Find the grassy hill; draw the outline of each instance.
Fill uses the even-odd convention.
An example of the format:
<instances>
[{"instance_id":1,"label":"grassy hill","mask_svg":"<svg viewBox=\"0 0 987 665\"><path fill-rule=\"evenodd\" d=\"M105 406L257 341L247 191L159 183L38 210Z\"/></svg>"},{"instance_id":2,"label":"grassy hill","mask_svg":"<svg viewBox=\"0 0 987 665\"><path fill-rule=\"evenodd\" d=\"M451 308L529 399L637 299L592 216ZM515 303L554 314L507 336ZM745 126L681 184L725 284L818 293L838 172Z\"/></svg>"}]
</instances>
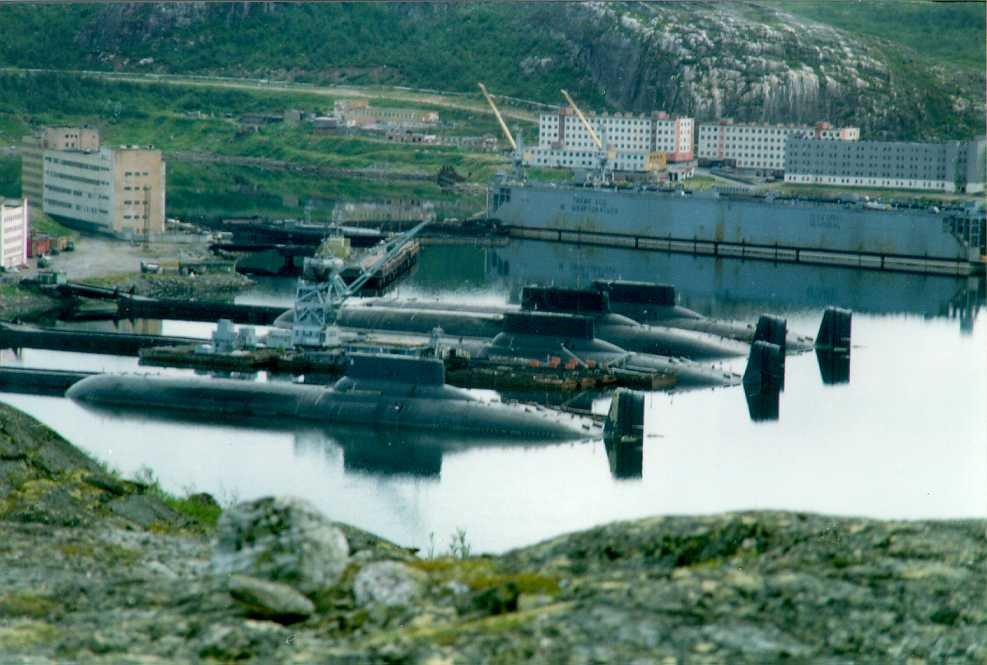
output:
<instances>
[{"instance_id":1,"label":"grassy hill","mask_svg":"<svg viewBox=\"0 0 987 665\"><path fill-rule=\"evenodd\" d=\"M208 74L339 84L400 85L471 93L480 79L499 94L559 104L559 88L566 87L588 108L639 111L661 108L706 119L729 115L741 120L810 121L821 119L857 124L874 135L892 138L957 138L982 131L984 92L984 16L983 5L902 0L752 0L748 2L623 3L603 5L552 3L357 3L353 4L169 3L50 6L24 5L0 6L0 66Z\"/></svg>"}]
</instances>

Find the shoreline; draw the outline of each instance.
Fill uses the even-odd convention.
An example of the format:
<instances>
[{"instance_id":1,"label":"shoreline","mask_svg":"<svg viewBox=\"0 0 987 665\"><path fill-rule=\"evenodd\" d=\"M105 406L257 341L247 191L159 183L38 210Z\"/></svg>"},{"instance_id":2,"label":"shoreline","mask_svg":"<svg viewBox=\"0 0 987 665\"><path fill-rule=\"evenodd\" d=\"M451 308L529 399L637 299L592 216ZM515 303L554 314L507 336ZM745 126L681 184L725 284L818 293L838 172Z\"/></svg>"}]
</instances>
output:
<instances>
[{"instance_id":1,"label":"shoreline","mask_svg":"<svg viewBox=\"0 0 987 665\"><path fill-rule=\"evenodd\" d=\"M471 554L466 533L445 555L411 551L351 527L308 515L302 501L263 499L220 508L209 495L172 498L157 488L151 471L134 481L118 477L36 420L0 403L0 652L41 662L117 662L126 657L165 661L325 662L334 658L359 663L651 662L665 656L684 662L772 662L783 659L944 660L980 663L987 654L987 610L981 596L987 582L986 520L926 521L880 520L768 511L651 518L602 525L492 556ZM298 524L292 533L341 533L349 545L338 578L317 591L260 569L233 574L219 566L231 525L271 511ZM294 600L293 610L264 608L256 595L266 590Z\"/></svg>"}]
</instances>

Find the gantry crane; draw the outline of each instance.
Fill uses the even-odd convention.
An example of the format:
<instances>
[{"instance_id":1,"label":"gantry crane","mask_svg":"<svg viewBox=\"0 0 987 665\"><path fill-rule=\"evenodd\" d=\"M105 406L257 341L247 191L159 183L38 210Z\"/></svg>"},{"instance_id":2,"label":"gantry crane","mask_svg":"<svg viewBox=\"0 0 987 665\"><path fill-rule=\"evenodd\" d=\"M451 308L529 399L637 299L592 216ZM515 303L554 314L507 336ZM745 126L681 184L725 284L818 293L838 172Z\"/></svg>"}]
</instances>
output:
<instances>
[{"instance_id":1,"label":"gantry crane","mask_svg":"<svg viewBox=\"0 0 987 665\"><path fill-rule=\"evenodd\" d=\"M348 285L341 276L344 265L340 258L305 258L303 273L297 284L292 331L292 342L293 346L323 347L330 346L335 336L334 322L345 301L355 294L390 260L400 252L404 245L416 236L430 221L426 220L408 231L395 235L384 244L377 259L368 266L362 267L359 275Z\"/></svg>"},{"instance_id":2,"label":"gantry crane","mask_svg":"<svg viewBox=\"0 0 987 665\"><path fill-rule=\"evenodd\" d=\"M491 108L498 122L501 129L512 149L512 154L515 176L523 180L523 136L519 133L517 141L515 139L509 129L493 99L481 81L478 85L487 102Z\"/></svg>"},{"instance_id":3,"label":"gantry crane","mask_svg":"<svg viewBox=\"0 0 987 665\"><path fill-rule=\"evenodd\" d=\"M597 133L567 91L563 89L561 93L567 102L573 109L598 150L600 158L599 170L601 178L605 181L609 179L612 175L612 171L615 161L616 153L613 147L608 145L605 146Z\"/></svg>"}]
</instances>

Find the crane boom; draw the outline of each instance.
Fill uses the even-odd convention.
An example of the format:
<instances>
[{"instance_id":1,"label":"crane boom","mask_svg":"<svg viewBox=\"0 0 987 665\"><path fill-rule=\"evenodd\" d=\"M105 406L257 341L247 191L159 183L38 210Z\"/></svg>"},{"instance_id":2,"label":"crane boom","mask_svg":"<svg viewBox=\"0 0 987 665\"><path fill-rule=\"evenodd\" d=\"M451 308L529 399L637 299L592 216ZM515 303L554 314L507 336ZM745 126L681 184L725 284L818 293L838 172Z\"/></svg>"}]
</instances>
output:
<instances>
[{"instance_id":1,"label":"crane boom","mask_svg":"<svg viewBox=\"0 0 987 665\"><path fill-rule=\"evenodd\" d=\"M477 83L486 100L496 117L501 129L512 148L516 153L518 150L518 146L514 138L508 128L501 114L492 97L488 92L483 83Z\"/></svg>"},{"instance_id":2,"label":"crane boom","mask_svg":"<svg viewBox=\"0 0 987 665\"><path fill-rule=\"evenodd\" d=\"M604 147L602 142L596 132L592 127L585 116L576 104L567 91L563 89L561 92L563 96L576 113L584 127L587 131L598 150L603 151Z\"/></svg>"},{"instance_id":3,"label":"crane boom","mask_svg":"<svg viewBox=\"0 0 987 665\"><path fill-rule=\"evenodd\" d=\"M381 255L369 266L363 269L358 277L347 286L340 276L336 275L343 284L343 299L347 298L359 292L362 287L389 261L396 256L403 246L417 235L430 222L426 220L407 231L398 234L386 241L382 249Z\"/></svg>"}]
</instances>

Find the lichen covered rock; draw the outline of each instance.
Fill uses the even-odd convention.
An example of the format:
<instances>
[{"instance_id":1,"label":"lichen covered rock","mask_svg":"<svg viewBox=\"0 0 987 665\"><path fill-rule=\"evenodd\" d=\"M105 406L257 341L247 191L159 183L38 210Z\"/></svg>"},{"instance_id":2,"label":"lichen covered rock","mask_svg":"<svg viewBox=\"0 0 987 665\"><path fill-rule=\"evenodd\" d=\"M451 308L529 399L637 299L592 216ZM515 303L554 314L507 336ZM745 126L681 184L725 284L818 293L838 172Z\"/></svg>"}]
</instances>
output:
<instances>
[{"instance_id":1,"label":"lichen covered rock","mask_svg":"<svg viewBox=\"0 0 987 665\"><path fill-rule=\"evenodd\" d=\"M230 578L229 587L230 595L245 608L250 617L270 620L285 624L289 624L304 620L313 614L315 610L314 603L290 586L242 575L236 575Z\"/></svg>"},{"instance_id":2,"label":"lichen covered rock","mask_svg":"<svg viewBox=\"0 0 987 665\"><path fill-rule=\"evenodd\" d=\"M358 606L382 605L388 607L401 607L410 605L423 593L428 579L424 574L401 563L390 561L382 561L368 564L361 569L354 582L354 596Z\"/></svg>"},{"instance_id":3,"label":"lichen covered rock","mask_svg":"<svg viewBox=\"0 0 987 665\"><path fill-rule=\"evenodd\" d=\"M218 543L214 561L215 571L220 574L241 574L290 585L304 594L313 594L330 588L338 582L349 560L349 544L342 532L309 503L298 499L269 497L236 505L225 511L218 524Z\"/></svg>"}]
</instances>

